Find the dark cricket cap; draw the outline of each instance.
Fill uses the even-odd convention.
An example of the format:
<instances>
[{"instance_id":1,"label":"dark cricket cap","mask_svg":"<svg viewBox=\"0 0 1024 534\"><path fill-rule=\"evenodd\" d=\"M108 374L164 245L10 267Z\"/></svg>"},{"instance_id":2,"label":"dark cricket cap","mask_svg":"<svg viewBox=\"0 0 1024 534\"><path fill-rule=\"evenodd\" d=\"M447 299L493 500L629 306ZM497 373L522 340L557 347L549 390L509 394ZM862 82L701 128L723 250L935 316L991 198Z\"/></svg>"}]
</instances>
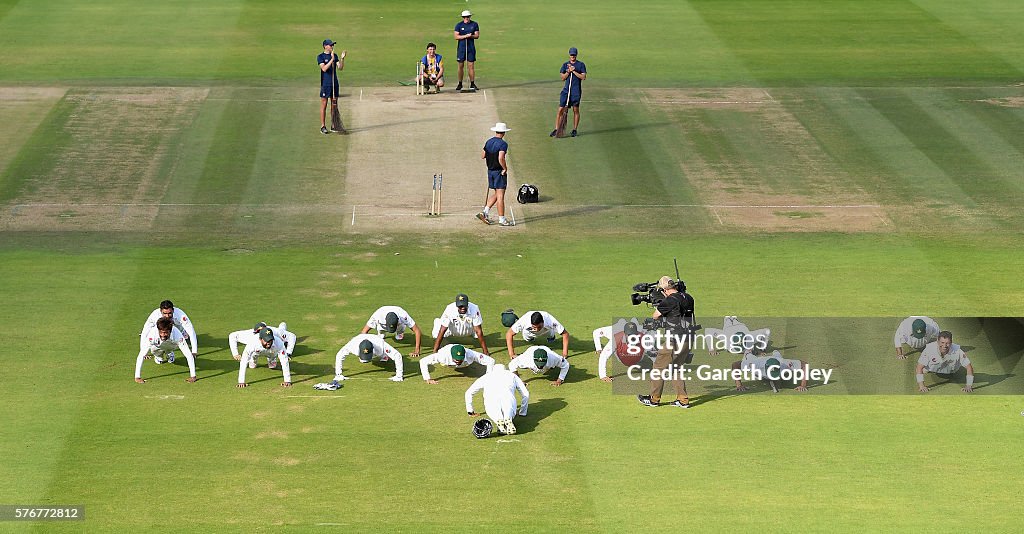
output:
<instances>
[{"instance_id":1,"label":"dark cricket cap","mask_svg":"<svg viewBox=\"0 0 1024 534\"><path fill-rule=\"evenodd\" d=\"M323 42L323 46L331 45L332 46L336 44L336 42L330 39L325 39Z\"/></svg>"},{"instance_id":2,"label":"dark cricket cap","mask_svg":"<svg viewBox=\"0 0 1024 534\"><path fill-rule=\"evenodd\" d=\"M388 332L394 332L397 330L398 322L399 322L398 315L394 312L390 312L386 315L385 322L386 328Z\"/></svg>"},{"instance_id":3,"label":"dark cricket cap","mask_svg":"<svg viewBox=\"0 0 1024 534\"><path fill-rule=\"evenodd\" d=\"M369 340L362 340L359 345L359 358L363 363L368 362L372 359L374 347L372 342Z\"/></svg>"},{"instance_id":4,"label":"dark cricket cap","mask_svg":"<svg viewBox=\"0 0 1024 534\"><path fill-rule=\"evenodd\" d=\"M459 293L455 299L455 303L457 307L467 307L469 302L468 296L463 293Z\"/></svg>"},{"instance_id":5,"label":"dark cricket cap","mask_svg":"<svg viewBox=\"0 0 1024 534\"><path fill-rule=\"evenodd\" d=\"M264 327L260 332L259 336L262 341L273 342L274 338L274 334L270 327Z\"/></svg>"},{"instance_id":6,"label":"dark cricket cap","mask_svg":"<svg viewBox=\"0 0 1024 534\"><path fill-rule=\"evenodd\" d=\"M576 47L570 47L568 51L568 54L571 55L578 55L578 51Z\"/></svg>"},{"instance_id":7,"label":"dark cricket cap","mask_svg":"<svg viewBox=\"0 0 1024 534\"><path fill-rule=\"evenodd\" d=\"M258 333L264 328L268 326L265 322L259 322L254 325L253 329L253 333Z\"/></svg>"},{"instance_id":8,"label":"dark cricket cap","mask_svg":"<svg viewBox=\"0 0 1024 534\"><path fill-rule=\"evenodd\" d=\"M925 335L926 331L926 324L924 320L920 319L915 319L912 324L912 336L918 339L922 339Z\"/></svg>"},{"instance_id":9,"label":"dark cricket cap","mask_svg":"<svg viewBox=\"0 0 1024 534\"><path fill-rule=\"evenodd\" d=\"M456 344L452 346L451 353L452 358L456 361L460 362L465 360L466 354L466 350L464 346Z\"/></svg>"}]
</instances>

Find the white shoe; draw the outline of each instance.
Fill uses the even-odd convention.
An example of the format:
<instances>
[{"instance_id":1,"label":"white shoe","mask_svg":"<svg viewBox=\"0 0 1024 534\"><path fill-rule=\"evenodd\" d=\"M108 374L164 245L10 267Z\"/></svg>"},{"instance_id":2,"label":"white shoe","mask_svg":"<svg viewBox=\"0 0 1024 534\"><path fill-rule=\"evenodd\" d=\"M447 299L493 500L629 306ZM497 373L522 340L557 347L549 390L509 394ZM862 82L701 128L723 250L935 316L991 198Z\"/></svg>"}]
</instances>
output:
<instances>
[{"instance_id":1,"label":"white shoe","mask_svg":"<svg viewBox=\"0 0 1024 534\"><path fill-rule=\"evenodd\" d=\"M255 358L251 358L253 359L250 359L248 365L250 369L254 369L257 367L257 363Z\"/></svg>"},{"instance_id":2,"label":"white shoe","mask_svg":"<svg viewBox=\"0 0 1024 534\"><path fill-rule=\"evenodd\" d=\"M399 341L404 339L404 333L401 332L397 332L395 335L395 339Z\"/></svg>"},{"instance_id":3,"label":"white shoe","mask_svg":"<svg viewBox=\"0 0 1024 534\"><path fill-rule=\"evenodd\" d=\"M175 361L175 354L173 351L169 353L167 361L169 363L174 363Z\"/></svg>"},{"instance_id":4,"label":"white shoe","mask_svg":"<svg viewBox=\"0 0 1024 534\"><path fill-rule=\"evenodd\" d=\"M505 428L504 433L507 435L511 435L516 433L516 429L511 418L505 421Z\"/></svg>"},{"instance_id":5,"label":"white shoe","mask_svg":"<svg viewBox=\"0 0 1024 534\"><path fill-rule=\"evenodd\" d=\"M165 362L164 358L158 355L154 355L153 358L154 363L159 364L157 365L162 364Z\"/></svg>"}]
</instances>

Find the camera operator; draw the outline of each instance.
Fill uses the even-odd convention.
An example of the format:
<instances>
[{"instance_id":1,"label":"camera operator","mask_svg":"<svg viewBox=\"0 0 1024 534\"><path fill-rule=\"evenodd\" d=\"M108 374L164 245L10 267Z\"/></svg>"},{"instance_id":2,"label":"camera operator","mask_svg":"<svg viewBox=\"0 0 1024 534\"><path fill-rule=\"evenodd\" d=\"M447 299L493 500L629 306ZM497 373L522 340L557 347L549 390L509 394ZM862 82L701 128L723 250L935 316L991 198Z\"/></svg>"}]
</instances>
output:
<instances>
[{"instance_id":1,"label":"camera operator","mask_svg":"<svg viewBox=\"0 0 1024 534\"><path fill-rule=\"evenodd\" d=\"M652 369L659 370L672 369L672 381L677 397L671 406L689 409L690 405L681 371L684 364L688 362L690 351L690 339L688 327L692 325L694 304L691 296L679 290L685 288L681 281L675 281L667 276L662 276L657 285L664 297L657 305L652 317L662 325L659 329L664 333L685 336L682 346L673 346L669 342L659 349ZM638 395L638 401L646 406L659 406L665 381L660 377L651 381L651 395Z\"/></svg>"}]
</instances>

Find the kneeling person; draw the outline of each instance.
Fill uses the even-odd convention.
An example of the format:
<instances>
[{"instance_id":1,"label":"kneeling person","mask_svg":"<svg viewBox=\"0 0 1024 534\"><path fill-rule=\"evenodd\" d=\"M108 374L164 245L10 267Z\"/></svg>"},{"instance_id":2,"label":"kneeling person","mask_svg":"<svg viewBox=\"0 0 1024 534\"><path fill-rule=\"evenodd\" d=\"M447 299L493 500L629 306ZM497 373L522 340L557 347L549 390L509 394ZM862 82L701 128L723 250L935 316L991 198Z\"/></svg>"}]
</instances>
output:
<instances>
[{"instance_id":1,"label":"kneeling person","mask_svg":"<svg viewBox=\"0 0 1024 534\"><path fill-rule=\"evenodd\" d=\"M486 367L489 371L496 361L491 357L456 344L451 344L443 347L437 352L430 355L420 360L421 375L428 384L437 384L437 381L431 378L429 371L429 365L435 364L455 368L464 368L475 362Z\"/></svg>"},{"instance_id":2,"label":"kneeling person","mask_svg":"<svg viewBox=\"0 0 1024 534\"><path fill-rule=\"evenodd\" d=\"M477 305L470 302L466 294L459 293L453 303L447 305L440 318L435 318L432 333L435 340L433 347L434 353L439 349L442 339L448 337L473 337L479 340L483 354L489 354L482 329L482 315Z\"/></svg>"},{"instance_id":3,"label":"kneeling person","mask_svg":"<svg viewBox=\"0 0 1024 534\"><path fill-rule=\"evenodd\" d=\"M563 383L569 369L569 364L566 358L559 356L546 346L532 346L525 351L520 355L511 360L507 371L515 373L520 369L530 369L536 374L542 374L553 368L561 369L558 377L551 385L558 386Z\"/></svg>"},{"instance_id":4,"label":"kneeling person","mask_svg":"<svg viewBox=\"0 0 1024 534\"><path fill-rule=\"evenodd\" d=\"M516 430L512 420L516 415L527 416L529 393L523 381L515 374L506 370L503 364L495 364L485 375L477 379L467 390L465 394L466 409L469 416L478 416L474 409L472 401L475 394L482 390L486 414L489 418L493 420L499 432L506 434L514 434ZM518 389L521 397L521 406L517 404L515 393Z\"/></svg>"},{"instance_id":5,"label":"kneeling person","mask_svg":"<svg viewBox=\"0 0 1024 534\"><path fill-rule=\"evenodd\" d=\"M962 392L973 393L974 373L973 365L959 345L952 342L952 333L948 331L942 331L937 335L937 340L925 346L918 361L916 368L916 378L920 392L928 392L929 388L924 385L924 372L930 372L940 374L951 374L956 373L961 369L966 369L966 385L962 388Z\"/></svg>"},{"instance_id":6,"label":"kneeling person","mask_svg":"<svg viewBox=\"0 0 1024 534\"><path fill-rule=\"evenodd\" d=\"M401 354L378 336L369 334L359 334L351 340L337 352L335 366L336 374L334 378L335 383L349 378L343 375L343 363L348 354L357 354L360 362L365 364L371 362L375 358L382 362L395 361L395 374L390 380L396 382L403 381L404 367Z\"/></svg>"},{"instance_id":7,"label":"kneeling person","mask_svg":"<svg viewBox=\"0 0 1024 534\"><path fill-rule=\"evenodd\" d=\"M257 339L247 344L240 360L238 383L236 387L243 388L249 386L245 381L246 368L256 368L257 357L262 356L267 357L269 368L275 368L280 360L284 380L281 385L286 388L291 386L291 379L289 358L281 339L275 335L271 328L266 327L261 330Z\"/></svg>"},{"instance_id":8,"label":"kneeling person","mask_svg":"<svg viewBox=\"0 0 1024 534\"><path fill-rule=\"evenodd\" d=\"M185 357L188 363L190 376L186 381L191 383L196 381L196 375L194 358L186 342L186 338L169 317L159 317L153 326L148 327L143 333L140 339L140 349L136 362L135 379L136 383L146 383L141 377L141 371L143 360L151 356L156 364L162 364L166 361L173 363L175 355L173 349L178 348Z\"/></svg>"}]
</instances>

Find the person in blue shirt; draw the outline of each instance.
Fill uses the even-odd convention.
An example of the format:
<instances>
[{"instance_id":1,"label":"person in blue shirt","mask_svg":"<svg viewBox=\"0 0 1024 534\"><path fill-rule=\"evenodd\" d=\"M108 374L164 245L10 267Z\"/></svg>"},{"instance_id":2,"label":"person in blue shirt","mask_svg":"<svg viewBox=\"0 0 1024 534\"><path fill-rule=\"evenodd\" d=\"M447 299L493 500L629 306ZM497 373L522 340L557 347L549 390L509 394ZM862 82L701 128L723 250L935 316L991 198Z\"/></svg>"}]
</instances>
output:
<instances>
[{"instance_id":1,"label":"person in blue shirt","mask_svg":"<svg viewBox=\"0 0 1024 534\"><path fill-rule=\"evenodd\" d=\"M330 39L324 39L323 44L324 52L318 55L317 60L321 71L320 75L321 83L320 93L321 103L320 115L321 119L321 133L330 134L326 124L326 113L328 100L331 101L332 106L337 107L337 97L339 90L337 71L344 69L344 60L348 51L342 51L340 56L333 53L335 42Z\"/></svg>"},{"instance_id":2,"label":"person in blue shirt","mask_svg":"<svg viewBox=\"0 0 1024 534\"><path fill-rule=\"evenodd\" d=\"M490 129L496 134L486 142L482 151L482 159L486 160L488 180L488 194L482 211L475 216L487 225L493 224L488 215L490 208L497 205L499 217L498 224L502 226L512 226L513 222L506 220L505 211L504 195L507 188L507 169L506 154L508 150L508 143L503 139L506 132L511 131L504 122L498 122Z\"/></svg>"},{"instance_id":3,"label":"person in blue shirt","mask_svg":"<svg viewBox=\"0 0 1024 534\"><path fill-rule=\"evenodd\" d=\"M549 135L555 137L559 126L567 119L568 107L573 107L574 119L573 128L570 135L576 137L580 119L580 111L579 106L582 94L582 83L587 77L586 65L577 59L578 51L576 47L571 47L568 52L570 60L562 64L560 71L561 80L565 82L559 98L559 107L556 115L555 128Z\"/></svg>"},{"instance_id":4,"label":"person in blue shirt","mask_svg":"<svg viewBox=\"0 0 1024 534\"><path fill-rule=\"evenodd\" d=\"M455 91L463 90L464 67L468 62L468 75L470 83L470 89L474 91L478 89L475 83L475 63L476 57L475 40L479 38L479 26L477 22L471 20L472 13L468 9L461 12L462 20L454 26L454 37L457 42L458 84Z\"/></svg>"}]
</instances>

